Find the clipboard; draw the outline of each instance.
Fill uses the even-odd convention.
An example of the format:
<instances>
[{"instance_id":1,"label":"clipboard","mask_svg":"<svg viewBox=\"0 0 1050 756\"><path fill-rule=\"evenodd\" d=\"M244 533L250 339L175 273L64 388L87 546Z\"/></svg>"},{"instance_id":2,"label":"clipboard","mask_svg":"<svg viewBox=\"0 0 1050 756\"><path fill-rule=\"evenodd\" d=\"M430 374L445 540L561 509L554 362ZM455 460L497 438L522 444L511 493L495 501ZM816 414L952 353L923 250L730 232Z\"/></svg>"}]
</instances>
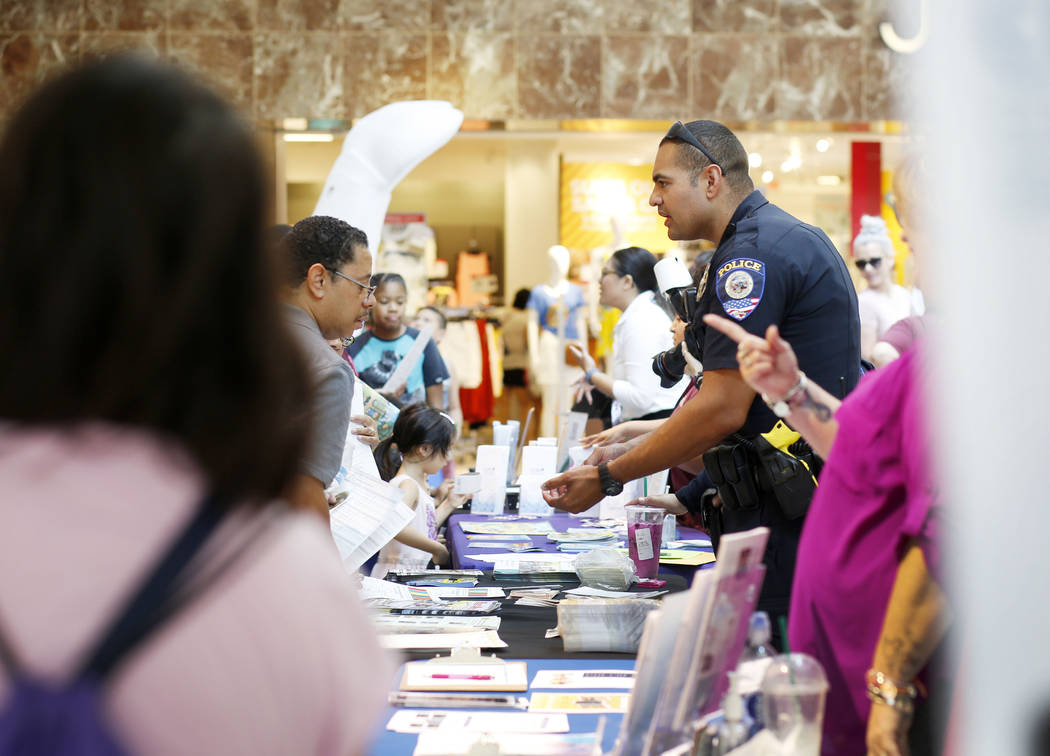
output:
<instances>
[{"instance_id":1,"label":"clipboard","mask_svg":"<svg viewBox=\"0 0 1050 756\"><path fill-rule=\"evenodd\" d=\"M431 660L406 663L399 690L408 691L463 691L467 692L498 691L514 692L528 690L527 664L522 661L507 662L494 656L483 658L478 648L454 649L448 657L438 656Z\"/></svg>"}]
</instances>

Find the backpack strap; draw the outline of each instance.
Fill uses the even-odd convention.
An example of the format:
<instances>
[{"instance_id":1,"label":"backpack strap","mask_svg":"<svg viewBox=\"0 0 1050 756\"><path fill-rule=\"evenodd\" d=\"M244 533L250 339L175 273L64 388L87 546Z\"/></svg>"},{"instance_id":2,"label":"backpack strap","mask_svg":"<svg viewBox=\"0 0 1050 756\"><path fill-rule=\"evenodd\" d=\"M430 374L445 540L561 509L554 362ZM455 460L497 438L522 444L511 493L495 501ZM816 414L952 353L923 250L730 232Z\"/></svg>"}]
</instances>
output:
<instances>
[{"instance_id":1,"label":"backpack strap","mask_svg":"<svg viewBox=\"0 0 1050 756\"><path fill-rule=\"evenodd\" d=\"M9 677L13 679L20 676L22 671L21 666L14 652L10 647L2 632L0 632L0 661L7 672Z\"/></svg>"},{"instance_id":2,"label":"backpack strap","mask_svg":"<svg viewBox=\"0 0 1050 756\"><path fill-rule=\"evenodd\" d=\"M208 494L200 504L194 516L143 580L100 641L75 677L103 680L119 662L138 646L166 619L172 615L188 598L184 593L180 600L175 600L183 583L183 572L222 520L226 512L214 494Z\"/></svg>"}]
</instances>

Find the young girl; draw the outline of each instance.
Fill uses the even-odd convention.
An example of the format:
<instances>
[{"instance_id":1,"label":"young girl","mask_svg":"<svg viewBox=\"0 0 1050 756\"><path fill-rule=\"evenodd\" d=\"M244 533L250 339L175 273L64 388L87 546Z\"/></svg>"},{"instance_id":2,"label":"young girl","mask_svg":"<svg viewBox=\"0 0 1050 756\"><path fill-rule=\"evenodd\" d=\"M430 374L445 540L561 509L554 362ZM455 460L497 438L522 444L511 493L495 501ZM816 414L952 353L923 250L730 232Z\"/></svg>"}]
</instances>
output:
<instances>
[{"instance_id":1,"label":"young girl","mask_svg":"<svg viewBox=\"0 0 1050 756\"><path fill-rule=\"evenodd\" d=\"M404 355L408 352L420 332L403 324L407 291L404 280L400 275L392 273L380 273L372 276L371 284L377 287L375 293L376 302L371 313L371 329L356 339L347 349L358 370L361 379L374 388L380 389L394 372ZM449 373L432 338L427 344L422 357L415 365L410 373L402 395L394 397L401 406L424 402L434 408L442 409L444 405L443 383L449 378Z\"/></svg>"},{"instance_id":2,"label":"young girl","mask_svg":"<svg viewBox=\"0 0 1050 756\"><path fill-rule=\"evenodd\" d=\"M448 462L455 433L454 425L447 415L423 404L415 404L403 409L395 422L392 436L377 447L375 454L381 476L401 489L406 504L416 511L413 520L380 552L373 576L382 577L387 571L399 568L424 569L431 559L438 565L449 564L449 554L444 544L438 540L437 530L450 514L467 499L463 494L451 494L452 481L448 481L439 488L437 506L426 485L427 475L437 472Z\"/></svg>"}]
</instances>

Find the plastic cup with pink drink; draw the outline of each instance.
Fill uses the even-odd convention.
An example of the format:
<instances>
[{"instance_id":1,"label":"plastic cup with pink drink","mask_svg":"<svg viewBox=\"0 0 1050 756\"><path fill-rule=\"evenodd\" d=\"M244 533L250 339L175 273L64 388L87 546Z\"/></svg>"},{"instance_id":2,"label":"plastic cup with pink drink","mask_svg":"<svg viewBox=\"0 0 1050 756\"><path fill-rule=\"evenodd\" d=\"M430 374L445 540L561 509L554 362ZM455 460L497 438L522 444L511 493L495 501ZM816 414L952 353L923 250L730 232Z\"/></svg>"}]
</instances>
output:
<instances>
[{"instance_id":1,"label":"plastic cup with pink drink","mask_svg":"<svg viewBox=\"0 0 1050 756\"><path fill-rule=\"evenodd\" d=\"M638 578L655 578L658 573L663 523L666 510L654 507L631 505L625 507L627 523L628 545L630 559L634 562Z\"/></svg>"}]
</instances>

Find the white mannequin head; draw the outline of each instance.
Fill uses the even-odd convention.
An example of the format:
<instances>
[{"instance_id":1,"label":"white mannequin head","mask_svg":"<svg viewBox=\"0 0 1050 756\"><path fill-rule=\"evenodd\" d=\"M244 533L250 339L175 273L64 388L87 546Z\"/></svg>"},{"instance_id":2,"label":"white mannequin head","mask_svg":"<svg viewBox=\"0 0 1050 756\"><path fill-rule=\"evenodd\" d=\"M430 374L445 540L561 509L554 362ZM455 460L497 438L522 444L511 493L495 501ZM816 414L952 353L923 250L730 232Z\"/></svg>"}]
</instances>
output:
<instances>
[{"instance_id":1,"label":"white mannequin head","mask_svg":"<svg viewBox=\"0 0 1050 756\"><path fill-rule=\"evenodd\" d=\"M549 273L547 282L552 287L559 287L567 278L569 267L569 252L563 245L555 245L548 248Z\"/></svg>"}]
</instances>

